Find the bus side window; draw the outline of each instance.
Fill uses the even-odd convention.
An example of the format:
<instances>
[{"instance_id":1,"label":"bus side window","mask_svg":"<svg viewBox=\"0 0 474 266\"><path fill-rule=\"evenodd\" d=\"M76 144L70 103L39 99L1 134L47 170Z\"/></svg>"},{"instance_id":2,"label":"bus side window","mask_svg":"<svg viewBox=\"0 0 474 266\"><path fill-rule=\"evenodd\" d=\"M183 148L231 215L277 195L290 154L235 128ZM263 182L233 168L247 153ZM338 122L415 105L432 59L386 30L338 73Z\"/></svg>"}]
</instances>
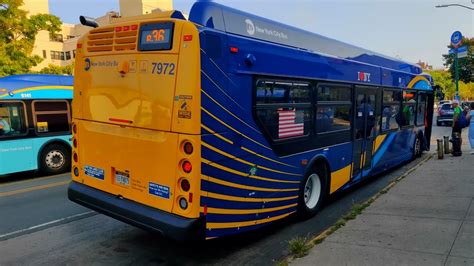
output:
<instances>
[{"instance_id":1,"label":"bus side window","mask_svg":"<svg viewBox=\"0 0 474 266\"><path fill-rule=\"evenodd\" d=\"M25 116L25 107L23 103L19 102L0 102L0 137L7 137L18 136L23 135L27 133L27 128Z\"/></svg>"},{"instance_id":2,"label":"bus side window","mask_svg":"<svg viewBox=\"0 0 474 266\"><path fill-rule=\"evenodd\" d=\"M402 115L400 112L400 90L391 90L385 89L383 92L383 103L381 131L394 130L398 129L400 127L404 124Z\"/></svg>"},{"instance_id":3,"label":"bus side window","mask_svg":"<svg viewBox=\"0 0 474 266\"><path fill-rule=\"evenodd\" d=\"M33 109L34 113L35 129L38 135L70 132L70 109L68 101L33 101Z\"/></svg>"}]
</instances>

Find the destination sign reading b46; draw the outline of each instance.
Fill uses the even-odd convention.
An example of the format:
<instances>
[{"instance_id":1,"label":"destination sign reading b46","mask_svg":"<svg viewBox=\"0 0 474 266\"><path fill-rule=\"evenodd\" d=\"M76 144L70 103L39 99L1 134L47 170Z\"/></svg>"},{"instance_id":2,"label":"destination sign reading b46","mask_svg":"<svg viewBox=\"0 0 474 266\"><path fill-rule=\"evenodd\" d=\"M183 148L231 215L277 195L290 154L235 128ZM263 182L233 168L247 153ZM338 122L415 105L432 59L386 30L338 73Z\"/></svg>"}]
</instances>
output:
<instances>
[{"instance_id":1,"label":"destination sign reading b46","mask_svg":"<svg viewBox=\"0 0 474 266\"><path fill-rule=\"evenodd\" d=\"M155 23L145 24L141 25L140 30L140 36L139 51L147 51L170 50L172 47L173 27L175 25L171 22L164 23Z\"/></svg>"}]
</instances>

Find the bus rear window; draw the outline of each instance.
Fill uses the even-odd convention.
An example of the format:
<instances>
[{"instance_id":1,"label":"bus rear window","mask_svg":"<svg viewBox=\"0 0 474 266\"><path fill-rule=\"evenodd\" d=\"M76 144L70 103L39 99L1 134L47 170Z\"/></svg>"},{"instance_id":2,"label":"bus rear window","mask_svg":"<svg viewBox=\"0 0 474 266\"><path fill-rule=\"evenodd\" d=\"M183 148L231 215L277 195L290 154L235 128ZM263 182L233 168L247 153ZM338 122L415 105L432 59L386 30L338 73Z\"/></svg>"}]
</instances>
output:
<instances>
[{"instance_id":1,"label":"bus rear window","mask_svg":"<svg viewBox=\"0 0 474 266\"><path fill-rule=\"evenodd\" d=\"M170 50L172 47L173 28L174 24L171 22L164 23L150 23L142 24L140 28L139 47L139 51L149 51Z\"/></svg>"}]
</instances>

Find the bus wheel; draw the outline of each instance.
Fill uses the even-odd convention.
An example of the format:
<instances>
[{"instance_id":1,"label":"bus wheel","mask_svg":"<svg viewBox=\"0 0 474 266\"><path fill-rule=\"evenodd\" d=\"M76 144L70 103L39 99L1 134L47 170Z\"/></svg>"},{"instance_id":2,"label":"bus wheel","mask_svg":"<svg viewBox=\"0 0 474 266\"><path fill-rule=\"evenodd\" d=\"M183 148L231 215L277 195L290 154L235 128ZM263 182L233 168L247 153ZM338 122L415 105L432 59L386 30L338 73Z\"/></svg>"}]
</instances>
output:
<instances>
[{"instance_id":1,"label":"bus wheel","mask_svg":"<svg viewBox=\"0 0 474 266\"><path fill-rule=\"evenodd\" d=\"M319 170L311 173L304 179L300 188L299 203L299 214L304 218L308 218L315 215L321 207L323 201L325 196L325 175L324 171Z\"/></svg>"},{"instance_id":2,"label":"bus wheel","mask_svg":"<svg viewBox=\"0 0 474 266\"><path fill-rule=\"evenodd\" d=\"M418 136L417 135L414 145L413 152L413 156L414 158L419 157L421 157L422 153L422 147L421 138Z\"/></svg>"},{"instance_id":3,"label":"bus wheel","mask_svg":"<svg viewBox=\"0 0 474 266\"><path fill-rule=\"evenodd\" d=\"M71 158L70 152L67 148L62 145L58 144L51 144L44 148L40 156L40 171L48 175L63 173L68 171L70 167L70 156Z\"/></svg>"}]
</instances>

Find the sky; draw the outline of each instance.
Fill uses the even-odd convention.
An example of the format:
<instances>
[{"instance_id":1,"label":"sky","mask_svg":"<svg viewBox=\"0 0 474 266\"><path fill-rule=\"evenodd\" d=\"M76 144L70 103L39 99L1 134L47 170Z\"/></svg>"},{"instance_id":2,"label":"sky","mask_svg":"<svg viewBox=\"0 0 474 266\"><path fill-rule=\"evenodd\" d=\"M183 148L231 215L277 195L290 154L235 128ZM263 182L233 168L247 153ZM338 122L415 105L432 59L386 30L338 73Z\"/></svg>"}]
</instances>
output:
<instances>
[{"instance_id":1,"label":"sky","mask_svg":"<svg viewBox=\"0 0 474 266\"><path fill-rule=\"evenodd\" d=\"M447 54L451 34L458 29L465 36L474 37L474 11L464 8L457 7L435 8L435 5L454 3L461 4L474 8L474 3L468 0L319 0L215 0L219 3L329 37L393 57L397 57L409 62L415 63L420 60L428 63L436 69L443 68L442 54ZM59 16L63 22L76 24L80 15L92 17L98 17L103 15L108 11L119 11L119 0L49 0L50 13ZM194 1L190 0L174 0L174 8L188 14Z\"/></svg>"}]
</instances>

